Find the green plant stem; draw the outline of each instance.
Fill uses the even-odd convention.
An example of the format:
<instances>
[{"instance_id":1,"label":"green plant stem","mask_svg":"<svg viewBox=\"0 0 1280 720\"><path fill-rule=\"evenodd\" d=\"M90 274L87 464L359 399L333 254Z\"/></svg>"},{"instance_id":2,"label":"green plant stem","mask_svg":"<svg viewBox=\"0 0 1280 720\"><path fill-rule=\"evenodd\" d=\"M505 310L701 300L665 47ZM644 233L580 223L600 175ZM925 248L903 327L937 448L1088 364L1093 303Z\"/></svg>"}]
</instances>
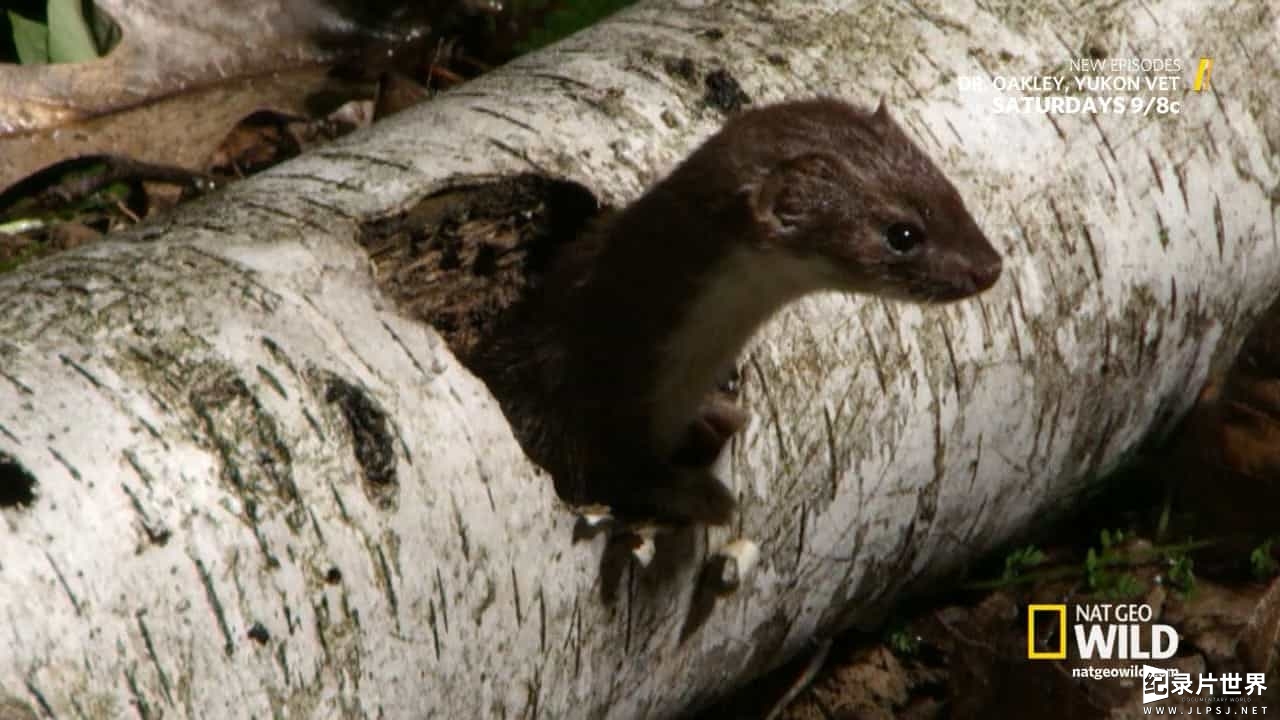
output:
<instances>
[{"instance_id":1,"label":"green plant stem","mask_svg":"<svg viewBox=\"0 0 1280 720\"><path fill-rule=\"evenodd\" d=\"M962 585L963 590L990 590L1045 581L1060 580L1084 574L1082 568L1074 564L1063 564L1034 572L1019 575L1012 578L997 578L992 580L976 581ZM1162 556L1191 552L1213 546L1219 543L1220 539L1207 539L1172 545L1154 546L1144 552L1149 556L1139 559L1129 556L1109 558L1099 556L1098 565L1102 568L1128 567L1132 568L1141 567Z\"/></svg>"}]
</instances>

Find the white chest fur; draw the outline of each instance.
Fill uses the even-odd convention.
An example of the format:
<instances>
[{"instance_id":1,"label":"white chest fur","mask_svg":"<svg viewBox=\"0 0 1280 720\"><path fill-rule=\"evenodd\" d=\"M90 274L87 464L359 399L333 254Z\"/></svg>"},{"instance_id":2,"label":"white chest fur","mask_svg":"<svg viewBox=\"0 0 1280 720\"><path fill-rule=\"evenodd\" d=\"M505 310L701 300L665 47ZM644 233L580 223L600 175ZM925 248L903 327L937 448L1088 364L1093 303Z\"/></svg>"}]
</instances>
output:
<instances>
[{"instance_id":1,"label":"white chest fur","mask_svg":"<svg viewBox=\"0 0 1280 720\"><path fill-rule=\"evenodd\" d=\"M801 258L785 251L738 248L721 261L703 283L680 324L669 336L660 352L652 430L657 448L665 453L673 450L696 412L703 397L725 378L748 341L771 316L788 303L808 293L829 288L834 274L828 261L819 257Z\"/></svg>"}]
</instances>

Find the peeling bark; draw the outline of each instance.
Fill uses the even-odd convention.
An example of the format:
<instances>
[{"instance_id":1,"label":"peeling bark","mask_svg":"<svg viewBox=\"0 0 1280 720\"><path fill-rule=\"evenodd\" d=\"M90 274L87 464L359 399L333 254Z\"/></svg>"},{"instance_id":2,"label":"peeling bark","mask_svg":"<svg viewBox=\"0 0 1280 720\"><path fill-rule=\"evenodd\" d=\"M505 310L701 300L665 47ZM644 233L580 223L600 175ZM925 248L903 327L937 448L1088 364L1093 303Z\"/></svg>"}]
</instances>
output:
<instances>
[{"instance_id":1,"label":"peeling bark","mask_svg":"<svg viewBox=\"0 0 1280 720\"><path fill-rule=\"evenodd\" d=\"M1054 3L864 5L653 0L415 109L108 242L39 262L0 278L0 613L0 717L287 717L668 716L728 691L821 636L855 623L870 624L898 597L938 582L1015 534L1066 508L1143 441L1174 423L1214 365L1226 362L1280 280L1277 221L1280 80L1275 9L1258 0L1227 11L1171 0L1069 11ZM494 401L415 312L415 298L380 291L373 231L448 194L534 174L590 189L603 203L621 204L665 171L738 104L823 92L869 105L882 96L953 179L1008 262L1001 284L978 300L934 310L826 295L800 302L770 326L747 358L743 393L757 420L735 443L725 474L742 498L741 526L661 537L654 568L609 568L601 539L572 543L573 517L522 455ZM1054 74L1089 45L1116 57L1216 57L1211 90L1186 96L1179 116L993 115L987 95L959 92L956 76ZM760 544L759 566L681 642L703 558L740 533ZM613 605L600 602L611 575L620 581Z\"/></svg>"}]
</instances>

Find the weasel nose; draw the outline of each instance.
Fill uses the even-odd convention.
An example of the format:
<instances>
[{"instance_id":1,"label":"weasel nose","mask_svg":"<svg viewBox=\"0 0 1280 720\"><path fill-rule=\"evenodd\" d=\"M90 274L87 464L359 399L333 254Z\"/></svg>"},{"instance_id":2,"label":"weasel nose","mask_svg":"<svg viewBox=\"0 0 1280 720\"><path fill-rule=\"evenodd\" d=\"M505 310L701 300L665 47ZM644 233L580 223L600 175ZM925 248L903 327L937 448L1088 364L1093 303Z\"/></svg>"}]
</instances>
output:
<instances>
[{"instance_id":1,"label":"weasel nose","mask_svg":"<svg viewBox=\"0 0 1280 720\"><path fill-rule=\"evenodd\" d=\"M1002 258L997 254L985 263L976 263L971 270L970 275L976 292L981 292L993 286L1001 274L1002 270Z\"/></svg>"}]
</instances>

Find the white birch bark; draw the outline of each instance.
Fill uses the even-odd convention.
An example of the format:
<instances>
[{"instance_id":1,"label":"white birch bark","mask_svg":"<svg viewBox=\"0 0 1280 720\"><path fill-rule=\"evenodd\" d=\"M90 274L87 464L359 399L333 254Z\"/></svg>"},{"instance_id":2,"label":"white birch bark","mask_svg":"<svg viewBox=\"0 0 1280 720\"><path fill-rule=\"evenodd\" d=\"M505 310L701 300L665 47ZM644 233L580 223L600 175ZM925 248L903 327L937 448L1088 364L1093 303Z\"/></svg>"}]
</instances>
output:
<instances>
[{"instance_id":1,"label":"white birch bark","mask_svg":"<svg viewBox=\"0 0 1280 720\"><path fill-rule=\"evenodd\" d=\"M1214 365L1226 361L1280 279L1276 223L1280 131L1276 9L1260 0L1218 11L1212 4L1165 0L1069 10L1056 3L650 2L391 120L117 238L0 276L0 717L663 717L722 694L839 626L874 622L885 607L1070 505L1146 437L1169 428ZM531 170L578 181L614 203L634 196L717 126L722 115L704 101L705 77L723 69L757 102L825 92L868 105L882 97L952 178L1007 261L1005 278L982 299L934 310L835 296L803 301L771 324L750 355L747 399L758 418L735 446L726 474L743 499L741 527L695 534L700 553L741 531L762 545L758 570L684 642L677 640L692 598L697 562L626 576L622 596L608 608L599 599L600 540L571 544L572 516L523 457L495 403L428 327L400 315L376 290L365 251L353 240L360 222L390 215L443 188ZM961 93L958 76L1058 74L1089 46L1115 57L1180 57L1188 81L1200 54L1216 58L1209 91L1182 95L1179 116L993 115L990 93Z\"/></svg>"}]
</instances>

